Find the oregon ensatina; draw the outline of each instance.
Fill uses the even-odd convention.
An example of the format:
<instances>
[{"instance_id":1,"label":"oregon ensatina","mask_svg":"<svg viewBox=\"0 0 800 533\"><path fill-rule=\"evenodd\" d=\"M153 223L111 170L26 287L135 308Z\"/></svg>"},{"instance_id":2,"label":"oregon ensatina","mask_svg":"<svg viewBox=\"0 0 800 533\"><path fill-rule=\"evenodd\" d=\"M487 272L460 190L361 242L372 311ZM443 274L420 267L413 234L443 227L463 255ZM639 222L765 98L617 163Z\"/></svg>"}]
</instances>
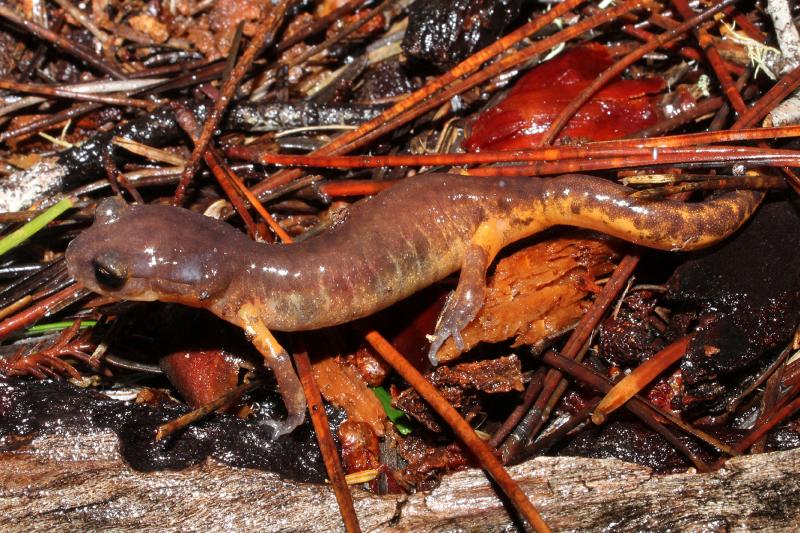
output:
<instances>
[{"instance_id":1,"label":"oregon ensatina","mask_svg":"<svg viewBox=\"0 0 800 533\"><path fill-rule=\"evenodd\" d=\"M69 273L91 290L125 299L172 301L206 309L246 330L275 374L289 413L287 420L274 423L278 434L290 431L304 419L305 401L287 353L276 343L268 330L286 331L309 330L343 323L374 313L461 269L459 284L447 302L432 337L430 355L433 362L440 346L450 336L461 349L460 331L476 315L483 302L486 269L502 247L554 225L570 225L593 229L645 246L668 250L689 250L711 245L735 231L756 208L764 194L752 191L733 191L699 203L636 199L627 188L599 178L574 174L555 178L480 178L441 174L412 177L364 202L353 205L342 220L322 235L290 245L260 245L227 224L184 209L155 205L128 206L113 199L104 201L97 210L95 225L70 243L66 254Z\"/></svg>"}]
</instances>

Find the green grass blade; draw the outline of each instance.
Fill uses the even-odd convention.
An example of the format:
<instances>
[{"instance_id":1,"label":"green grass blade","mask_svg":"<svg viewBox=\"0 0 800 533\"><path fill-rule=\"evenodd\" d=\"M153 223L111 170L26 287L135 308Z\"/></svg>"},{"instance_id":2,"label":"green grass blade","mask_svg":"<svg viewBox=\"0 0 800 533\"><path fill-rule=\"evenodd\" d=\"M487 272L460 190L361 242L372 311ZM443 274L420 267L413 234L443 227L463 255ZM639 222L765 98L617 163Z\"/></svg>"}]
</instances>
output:
<instances>
[{"instance_id":1,"label":"green grass blade","mask_svg":"<svg viewBox=\"0 0 800 533\"><path fill-rule=\"evenodd\" d=\"M34 325L26 330L26 333L33 334L45 334L60 331L66 329L74 324L74 321L61 321L63 322L58 322ZM83 329L95 326L98 321L90 320L82 320L79 329Z\"/></svg>"},{"instance_id":2,"label":"green grass blade","mask_svg":"<svg viewBox=\"0 0 800 533\"><path fill-rule=\"evenodd\" d=\"M408 420L404 412L395 408L391 404L391 397L388 391L382 387L375 387L371 389L381 403L387 416L392 422L399 433L404 436L409 434L413 431L408 424Z\"/></svg>"},{"instance_id":3,"label":"green grass blade","mask_svg":"<svg viewBox=\"0 0 800 533\"><path fill-rule=\"evenodd\" d=\"M20 228L0 240L0 257L4 254L27 240L43 228L49 223L74 205L74 200L68 197L63 199L40 214Z\"/></svg>"}]
</instances>

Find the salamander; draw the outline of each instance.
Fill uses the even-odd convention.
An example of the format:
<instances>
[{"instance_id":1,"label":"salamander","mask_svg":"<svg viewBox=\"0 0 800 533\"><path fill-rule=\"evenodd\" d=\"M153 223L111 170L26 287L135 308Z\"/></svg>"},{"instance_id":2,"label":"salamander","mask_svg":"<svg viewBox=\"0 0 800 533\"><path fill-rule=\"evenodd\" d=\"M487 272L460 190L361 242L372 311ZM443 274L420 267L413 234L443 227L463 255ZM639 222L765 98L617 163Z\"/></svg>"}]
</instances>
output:
<instances>
[{"instance_id":1,"label":"salamander","mask_svg":"<svg viewBox=\"0 0 800 533\"><path fill-rule=\"evenodd\" d=\"M67 266L74 279L93 291L127 300L176 302L206 309L245 330L274 373L289 414L285 420L272 420L276 434L287 433L304 420L305 398L289 357L271 335L270 330L290 332L332 326L368 316L460 270L459 283L447 301L431 338L429 355L433 364L443 342L452 336L458 350L463 348L460 331L475 317L484 299L486 270L502 247L555 225L571 225L595 230L644 246L666 250L694 250L719 242L743 224L758 206L764 194L756 191L733 191L696 203L639 199L631 195L632 190L604 179L583 175L568 175L555 178L489 178L430 173L409 179L353 206L327 232L298 243L279 245L256 243L231 226L182 208L156 205L127 205L113 198L99 204L94 225L71 242L66 252Z\"/></svg>"}]
</instances>

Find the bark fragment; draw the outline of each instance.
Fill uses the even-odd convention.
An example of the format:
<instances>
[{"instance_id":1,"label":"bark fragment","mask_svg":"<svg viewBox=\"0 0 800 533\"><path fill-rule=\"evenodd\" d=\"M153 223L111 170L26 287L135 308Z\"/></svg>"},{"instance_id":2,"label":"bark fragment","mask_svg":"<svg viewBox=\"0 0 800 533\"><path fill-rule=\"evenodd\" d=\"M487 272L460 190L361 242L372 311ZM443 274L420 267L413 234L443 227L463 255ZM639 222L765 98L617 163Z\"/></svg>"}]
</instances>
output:
<instances>
[{"instance_id":1,"label":"bark fragment","mask_svg":"<svg viewBox=\"0 0 800 533\"><path fill-rule=\"evenodd\" d=\"M611 271L618 254L609 240L583 233L581 239L571 235L542 241L499 261L493 275L489 278L485 304L478 315L462 332L466 351L482 342L500 342L511 338L515 339L514 346L534 345L559 333L571 326L582 316L590 303L588 298L596 287L595 280ZM439 352L440 363L450 361L459 355L452 340L448 340Z\"/></svg>"}]
</instances>

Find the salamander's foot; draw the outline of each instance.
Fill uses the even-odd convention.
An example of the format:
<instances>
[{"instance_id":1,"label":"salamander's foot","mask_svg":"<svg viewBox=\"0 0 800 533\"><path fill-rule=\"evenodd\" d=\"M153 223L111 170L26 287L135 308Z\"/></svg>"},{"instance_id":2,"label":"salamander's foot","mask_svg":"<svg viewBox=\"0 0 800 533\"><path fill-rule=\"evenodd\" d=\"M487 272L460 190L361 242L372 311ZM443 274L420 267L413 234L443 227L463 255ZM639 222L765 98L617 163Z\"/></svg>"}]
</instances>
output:
<instances>
[{"instance_id":1,"label":"salamander's foot","mask_svg":"<svg viewBox=\"0 0 800 533\"><path fill-rule=\"evenodd\" d=\"M503 220L490 219L482 222L476 230L464 253L459 281L456 289L449 297L439 318L433 335L428 337L431 343L428 355L431 365L438 365L438 351L447 339L451 336L459 353L464 350L464 343L460 333L476 317L483 304L486 290L486 271L497 253L506 241L507 223Z\"/></svg>"},{"instance_id":2,"label":"salamander's foot","mask_svg":"<svg viewBox=\"0 0 800 533\"><path fill-rule=\"evenodd\" d=\"M265 365L273 372L280 392L288 413L286 420L269 419L266 423L275 430L274 438L290 432L303 422L305 418L306 401L302 386L296 374L289 355L273 336L260 318L257 308L251 304L243 304L239 311L239 316L245 329L254 345L264 357Z\"/></svg>"},{"instance_id":3,"label":"salamander's foot","mask_svg":"<svg viewBox=\"0 0 800 533\"><path fill-rule=\"evenodd\" d=\"M450 294L440 315L435 328L434 334L429 337L431 344L428 354L431 365L438 366L438 351L447 339L452 337L456 348L460 352L464 350L464 344L461 332L476 316L483 304L486 287L485 282L485 273L488 261L487 255L482 248L473 246L466 253L458 285L455 291Z\"/></svg>"},{"instance_id":4,"label":"salamander's foot","mask_svg":"<svg viewBox=\"0 0 800 533\"><path fill-rule=\"evenodd\" d=\"M290 433L305 421L305 413L304 411L300 413L291 414L282 420L274 418L268 418L263 422L274 431L271 439L275 439L279 437Z\"/></svg>"},{"instance_id":5,"label":"salamander's foot","mask_svg":"<svg viewBox=\"0 0 800 533\"><path fill-rule=\"evenodd\" d=\"M429 360L433 366L438 366L438 352L441 347L448 338L452 337L456 348L461 352L464 348L464 344L461 332L472 319L480 308L480 304L478 304L476 309L471 309L462 304L456 303L458 291L454 291L449 295L444 308L437 321L435 331L433 335L427 337L432 342L428 353Z\"/></svg>"},{"instance_id":6,"label":"salamander's foot","mask_svg":"<svg viewBox=\"0 0 800 533\"><path fill-rule=\"evenodd\" d=\"M279 390L288 413L287 417L283 420L271 419L266 423L275 430L273 439L292 431L305 420L306 401L302 386L292 365L288 353L281 348L281 351L265 360L275 376Z\"/></svg>"}]
</instances>

